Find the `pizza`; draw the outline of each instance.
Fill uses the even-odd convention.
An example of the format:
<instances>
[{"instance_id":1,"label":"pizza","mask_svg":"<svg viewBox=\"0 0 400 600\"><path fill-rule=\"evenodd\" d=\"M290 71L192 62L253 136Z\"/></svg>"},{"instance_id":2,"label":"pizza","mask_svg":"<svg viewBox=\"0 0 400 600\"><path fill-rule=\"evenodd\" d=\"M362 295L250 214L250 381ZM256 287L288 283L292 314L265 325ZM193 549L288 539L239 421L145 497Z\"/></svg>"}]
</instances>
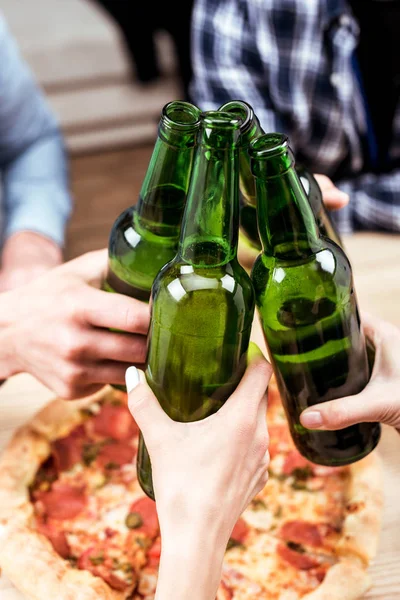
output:
<instances>
[{"instance_id":1,"label":"pizza","mask_svg":"<svg viewBox=\"0 0 400 600\"><path fill-rule=\"evenodd\" d=\"M107 386L93 396L74 402L57 399L51 402L29 422L17 431L0 459L0 567L27 599L36 600L153 600L155 593L161 544L156 504L143 493L137 479L135 463L138 443L138 428L127 407L127 395L123 392ZM329 468L315 465L302 457L292 443L275 381L270 381L268 416L271 461L269 482L254 499L234 527L226 552L217 600L357 600L371 586L367 569L376 552L382 513L382 483L380 463L376 452L349 467Z\"/></svg>"}]
</instances>

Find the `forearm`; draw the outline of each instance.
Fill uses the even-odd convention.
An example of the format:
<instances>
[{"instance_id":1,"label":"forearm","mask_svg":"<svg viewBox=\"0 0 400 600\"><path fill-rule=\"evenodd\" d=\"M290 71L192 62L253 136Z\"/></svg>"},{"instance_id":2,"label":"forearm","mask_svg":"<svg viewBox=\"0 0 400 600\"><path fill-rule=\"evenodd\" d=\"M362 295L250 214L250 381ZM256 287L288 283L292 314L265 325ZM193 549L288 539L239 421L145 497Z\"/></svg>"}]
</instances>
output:
<instances>
[{"instance_id":1,"label":"forearm","mask_svg":"<svg viewBox=\"0 0 400 600\"><path fill-rule=\"evenodd\" d=\"M223 535L213 535L209 524L202 528L201 536L194 532L183 536L178 535L162 536L162 548L156 596L156 600L168 600L172 598L178 600L215 600L221 577L223 559L228 539Z\"/></svg>"}]
</instances>

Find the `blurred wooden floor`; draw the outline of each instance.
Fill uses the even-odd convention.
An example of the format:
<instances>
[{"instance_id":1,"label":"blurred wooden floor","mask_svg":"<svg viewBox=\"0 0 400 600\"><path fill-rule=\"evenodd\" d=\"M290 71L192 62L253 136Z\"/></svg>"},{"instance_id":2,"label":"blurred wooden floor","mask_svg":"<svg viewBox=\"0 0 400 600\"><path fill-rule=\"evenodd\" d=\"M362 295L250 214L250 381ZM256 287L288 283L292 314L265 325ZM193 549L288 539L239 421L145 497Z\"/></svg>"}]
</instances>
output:
<instances>
[{"instance_id":1,"label":"blurred wooden floor","mask_svg":"<svg viewBox=\"0 0 400 600\"><path fill-rule=\"evenodd\" d=\"M144 175L146 171L153 147L153 144L94 155L75 156L71 158L71 184L75 202L75 206L68 230L65 256L67 260L90 250L102 248L107 246L110 229L116 217L127 207L136 203Z\"/></svg>"}]
</instances>

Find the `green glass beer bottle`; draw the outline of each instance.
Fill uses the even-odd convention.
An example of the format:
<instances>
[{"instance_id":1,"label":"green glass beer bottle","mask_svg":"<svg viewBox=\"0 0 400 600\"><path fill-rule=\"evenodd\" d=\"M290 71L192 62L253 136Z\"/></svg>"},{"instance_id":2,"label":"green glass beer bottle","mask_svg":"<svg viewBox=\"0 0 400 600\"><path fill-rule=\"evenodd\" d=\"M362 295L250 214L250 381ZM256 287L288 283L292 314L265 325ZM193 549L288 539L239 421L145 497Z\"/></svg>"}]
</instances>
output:
<instances>
[{"instance_id":1,"label":"green glass beer bottle","mask_svg":"<svg viewBox=\"0 0 400 600\"><path fill-rule=\"evenodd\" d=\"M321 236L314 216L294 166L294 161L287 137L278 133L272 133L255 139L250 146L251 168L256 181L258 226L262 242L263 250L255 262L251 274L266 342L285 409L293 441L302 455L316 463L333 466L346 465L367 455L377 445L380 435L380 425L376 423L363 423L337 431L314 431L305 429L300 423L299 416L303 410L317 403L359 393L367 384L370 374L365 339L361 325L350 263L342 249L328 238Z\"/></svg>"},{"instance_id":2,"label":"green glass beer bottle","mask_svg":"<svg viewBox=\"0 0 400 600\"><path fill-rule=\"evenodd\" d=\"M255 305L253 287L249 276L237 260L238 229L239 223L238 174L240 121L228 114L216 111L203 113L198 145L196 150L192 178L185 210L177 255L161 269L154 282L151 298L151 321L147 362L146 378L162 407L171 418L177 421L186 422L203 419L218 410L235 388L244 371ZM145 493L154 500L150 460L142 437L140 437L137 466L138 478Z\"/></svg>"},{"instance_id":3,"label":"green glass beer bottle","mask_svg":"<svg viewBox=\"0 0 400 600\"><path fill-rule=\"evenodd\" d=\"M232 100L222 105L219 110L230 112L236 115L242 119L241 134L240 167L240 175L239 180L240 184L241 202L240 215L241 243L257 251L261 251L261 243L257 226L255 181L251 171L249 148L251 142L265 133L254 110L247 102L240 100ZM320 188L314 176L306 168L295 165L297 171L317 221L321 235L325 235L341 246L342 242L338 233L324 205Z\"/></svg>"},{"instance_id":4,"label":"green glass beer bottle","mask_svg":"<svg viewBox=\"0 0 400 600\"><path fill-rule=\"evenodd\" d=\"M343 248L343 244L340 236L323 202L322 193L318 183L314 176L305 168L302 166L296 165L296 169L312 209L321 235L327 237Z\"/></svg>"},{"instance_id":5,"label":"green glass beer bottle","mask_svg":"<svg viewBox=\"0 0 400 600\"><path fill-rule=\"evenodd\" d=\"M103 287L107 291L121 293L148 302L154 279L161 267L175 256L179 239L181 221L186 200L191 174L196 138L200 125L200 110L189 102L175 101L166 104L163 108L158 128L158 134L141 189L137 204L126 209L116 220L111 230L109 240L109 262L107 275Z\"/></svg>"},{"instance_id":6,"label":"green glass beer bottle","mask_svg":"<svg viewBox=\"0 0 400 600\"><path fill-rule=\"evenodd\" d=\"M249 247L250 251L261 251L261 245L257 227L256 204L256 191L254 178L251 171L250 158L248 152L250 142L264 133L258 118L251 105L242 100L232 100L220 106L219 111L228 112L236 116L241 119L239 162L239 171L240 213L239 224L240 222L240 243Z\"/></svg>"}]
</instances>

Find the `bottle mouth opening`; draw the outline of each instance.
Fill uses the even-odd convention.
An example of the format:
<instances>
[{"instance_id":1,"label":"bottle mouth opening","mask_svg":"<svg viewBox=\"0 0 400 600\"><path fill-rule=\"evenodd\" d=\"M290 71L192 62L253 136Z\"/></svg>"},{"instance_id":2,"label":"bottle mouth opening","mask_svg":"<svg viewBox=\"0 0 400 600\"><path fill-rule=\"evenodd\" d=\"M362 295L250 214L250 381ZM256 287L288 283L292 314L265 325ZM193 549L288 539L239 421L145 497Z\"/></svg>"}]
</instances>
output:
<instances>
[{"instance_id":1,"label":"bottle mouth opening","mask_svg":"<svg viewBox=\"0 0 400 600\"><path fill-rule=\"evenodd\" d=\"M269 133L260 136L251 142L249 149L251 156L259 158L271 158L271 157L286 153L289 149L289 139L287 135L280 133Z\"/></svg>"},{"instance_id":2,"label":"bottle mouth opening","mask_svg":"<svg viewBox=\"0 0 400 600\"><path fill-rule=\"evenodd\" d=\"M219 110L210 110L202 113L202 123L204 128L210 130L218 129L219 130L224 130L231 131L240 130L241 124L241 119L235 116L228 112L224 112Z\"/></svg>"},{"instance_id":3,"label":"bottle mouth opening","mask_svg":"<svg viewBox=\"0 0 400 600\"><path fill-rule=\"evenodd\" d=\"M232 114L236 116L241 119L241 125L240 127L241 133L246 133L251 126L254 116L254 112L251 106L247 102L240 100L232 100L220 106L218 110L223 112L227 112Z\"/></svg>"},{"instance_id":4,"label":"bottle mouth opening","mask_svg":"<svg viewBox=\"0 0 400 600\"><path fill-rule=\"evenodd\" d=\"M201 112L199 108L189 102L181 101L172 101L165 105L162 110L162 117L165 125L173 129L177 129L195 130L199 128L201 123Z\"/></svg>"}]
</instances>

